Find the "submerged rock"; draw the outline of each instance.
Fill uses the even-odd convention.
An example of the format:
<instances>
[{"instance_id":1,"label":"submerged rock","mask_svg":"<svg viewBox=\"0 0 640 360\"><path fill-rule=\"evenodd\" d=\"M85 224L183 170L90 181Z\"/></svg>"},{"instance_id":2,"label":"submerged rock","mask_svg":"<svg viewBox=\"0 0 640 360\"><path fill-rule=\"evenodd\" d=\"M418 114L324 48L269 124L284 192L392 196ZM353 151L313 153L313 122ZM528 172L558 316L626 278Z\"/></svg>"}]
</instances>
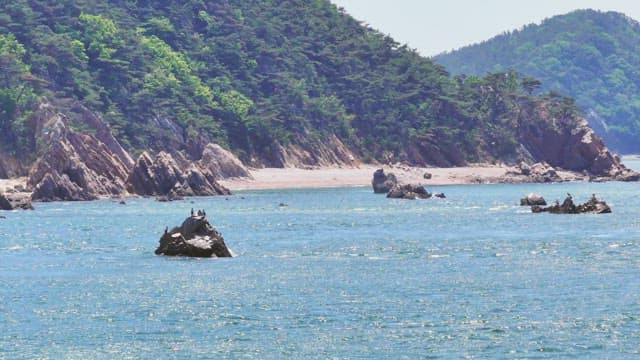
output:
<instances>
[{"instance_id":1,"label":"submerged rock","mask_svg":"<svg viewBox=\"0 0 640 360\"><path fill-rule=\"evenodd\" d=\"M432 194L427 191L422 185L410 184L397 184L391 189L387 195L388 198L405 199L409 200L422 199L428 199L432 197ZM439 194L439 197L444 197L444 194Z\"/></svg>"},{"instance_id":2,"label":"submerged rock","mask_svg":"<svg viewBox=\"0 0 640 360\"><path fill-rule=\"evenodd\" d=\"M392 173L385 174L383 169L379 169L374 172L374 175L372 181L372 186L375 193L383 194L389 192L393 187L397 185L398 182L396 176Z\"/></svg>"},{"instance_id":3,"label":"submerged rock","mask_svg":"<svg viewBox=\"0 0 640 360\"><path fill-rule=\"evenodd\" d=\"M569 193L561 205L556 200L556 204L548 207L534 206L532 208L532 212L536 213L547 212L554 214L579 214L583 213L600 214L612 213L611 209L606 202L596 198L595 194L593 194L590 200L584 204L576 205L573 201L572 197Z\"/></svg>"},{"instance_id":4,"label":"submerged rock","mask_svg":"<svg viewBox=\"0 0 640 360\"><path fill-rule=\"evenodd\" d=\"M547 204L546 200L540 195L535 193L530 193L530 194L520 200L520 205L523 206L546 206Z\"/></svg>"},{"instance_id":5,"label":"submerged rock","mask_svg":"<svg viewBox=\"0 0 640 360\"><path fill-rule=\"evenodd\" d=\"M159 241L159 245L154 254L159 255L197 257L233 257L226 245L222 236L208 221L204 211L199 211L195 215L192 210L192 215L185 219L180 227L175 227L169 232L167 228Z\"/></svg>"}]
</instances>

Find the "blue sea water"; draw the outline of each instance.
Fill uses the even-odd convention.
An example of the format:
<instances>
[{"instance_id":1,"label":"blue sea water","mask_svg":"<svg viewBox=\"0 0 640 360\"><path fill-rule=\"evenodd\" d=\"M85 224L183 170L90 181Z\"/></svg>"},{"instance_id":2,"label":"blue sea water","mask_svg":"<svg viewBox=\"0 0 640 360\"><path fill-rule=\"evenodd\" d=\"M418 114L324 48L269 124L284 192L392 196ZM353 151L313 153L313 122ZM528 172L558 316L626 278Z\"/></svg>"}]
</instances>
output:
<instances>
[{"instance_id":1,"label":"blue sea water","mask_svg":"<svg viewBox=\"0 0 640 360\"><path fill-rule=\"evenodd\" d=\"M128 199L126 207L112 201L37 204L34 212L7 212L0 222L0 358L13 359L195 359L226 358L267 359L298 358L379 358L383 359L456 358L627 358L640 356L640 185L636 183L567 183L563 184L444 186L429 188L446 194L448 199L420 201L391 200L373 194L369 188L241 192L231 197L196 198L181 202L161 203L146 199ZM230 259L195 259L159 257L152 254L165 227L180 224L192 208L204 208L237 257ZM613 207L612 215L568 215L532 214L517 201L529 192L538 192L551 201L572 193L576 201L586 201L593 192Z\"/></svg>"}]
</instances>

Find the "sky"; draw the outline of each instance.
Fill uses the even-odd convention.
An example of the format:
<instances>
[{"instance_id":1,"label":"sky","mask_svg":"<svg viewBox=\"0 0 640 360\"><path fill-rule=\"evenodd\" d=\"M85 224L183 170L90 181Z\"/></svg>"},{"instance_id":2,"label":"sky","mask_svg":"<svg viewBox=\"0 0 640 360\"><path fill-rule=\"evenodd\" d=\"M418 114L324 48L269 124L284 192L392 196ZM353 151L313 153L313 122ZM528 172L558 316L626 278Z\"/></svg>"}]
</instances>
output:
<instances>
[{"instance_id":1,"label":"sky","mask_svg":"<svg viewBox=\"0 0 640 360\"><path fill-rule=\"evenodd\" d=\"M330 0L335 4L344 8L350 15L366 23L371 27L389 35L401 44L407 44L425 56L430 56L489 39L506 31L518 29L527 24L538 23L547 18L576 10L589 8L605 11L616 11L640 21L640 1L634 0Z\"/></svg>"}]
</instances>

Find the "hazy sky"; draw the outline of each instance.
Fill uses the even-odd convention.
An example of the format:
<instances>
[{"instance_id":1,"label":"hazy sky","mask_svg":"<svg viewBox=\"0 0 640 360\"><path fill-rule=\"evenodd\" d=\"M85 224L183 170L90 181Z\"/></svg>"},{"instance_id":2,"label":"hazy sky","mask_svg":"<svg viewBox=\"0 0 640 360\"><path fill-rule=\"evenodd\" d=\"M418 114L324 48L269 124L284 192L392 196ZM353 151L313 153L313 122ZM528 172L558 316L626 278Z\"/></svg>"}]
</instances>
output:
<instances>
[{"instance_id":1,"label":"hazy sky","mask_svg":"<svg viewBox=\"0 0 640 360\"><path fill-rule=\"evenodd\" d=\"M538 23L543 19L575 10L589 8L601 10L612 10L624 13L636 20L640 20L640 1L634 0L330 0L334 3L345 8L349 14L386 34L390 34L395 40L418 50L421 54L429 56L488 39L505 31L516 29L531 23Z\"/></svg>"}]
</instances>

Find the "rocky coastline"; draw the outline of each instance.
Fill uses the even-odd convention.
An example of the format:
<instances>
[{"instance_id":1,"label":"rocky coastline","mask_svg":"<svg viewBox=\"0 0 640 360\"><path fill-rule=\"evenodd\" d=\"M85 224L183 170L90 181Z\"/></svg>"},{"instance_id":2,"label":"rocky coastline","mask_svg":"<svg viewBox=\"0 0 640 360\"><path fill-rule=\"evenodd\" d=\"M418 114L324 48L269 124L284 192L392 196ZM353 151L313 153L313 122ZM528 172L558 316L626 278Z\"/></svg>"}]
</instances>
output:
<instances>
[{"instance_id":1,"label":"rocky coastline","mask_svg":"<svg viewBox=\"0 0 640 360\"><path fill-rule=\"evenodd\" d=\"M229 195L230 191L219 183L219 179L237 176L250 176L249 172L235 156L216 144L205 144L196 160L192 160L180 153L172 154L161 151L153 157L147 152L143 152L135 161L113 136L110 127L96 115L86 110L82 112L83 120L89 129L83 133L71 128L69 119L49 102L43 102L30 118L36 130L39 156L27 170L15 165L18 161L8 156L0 156L0 173L9 177L25 176L26 180L18 191L12 188L0 189L0 198L5 199L3 209L29 208L24 200L45 202L54 201L86 201L104 198L121 198L137 196L152 196L176 199L187 196Z\"/></svg>"},{"instance_id":2,"label":"rocky coastline","mask_svg":"<svg viewBox=\"0 0 640 360\"><path fill-rule=\"evenodd\" d=\"M204 142L174 151L142 152L134 159L113 135L110 127L95 114L83 108L79 112L86 128L82 132L71 127L70 121L63 112L49 102L43 101L29 119L36 131L37 155L29 167L14 157L0 153L0 178L26 177L26 182L20 189L20 198L28 197L33 201L80 201L104 198L122 198L134 196L146 196L169 200L192 196L229 195L230 191L223 183L230 178L253 181L251 173L237 157L217 144ZM461 183L540 183L574 181L639 181L640 174L625 167L619 157L610 152L599 137L585 123L572 130L546 135L542 130L523 135L522 146L518 155L519 161L497 176L466 176ZM392 166L397 177L386 178L373 188L377 192L388 194L402 176L402 171L409 173L413 169L409 163ZM428 167L429 176L424 176L425 167L420 169L420 183L428 185L437 180ZM350 165L340 164L354 169L363 164L358 159ZM0 188L0 193L7 198L7 192Z\"/></svg>"}]
</instances>

